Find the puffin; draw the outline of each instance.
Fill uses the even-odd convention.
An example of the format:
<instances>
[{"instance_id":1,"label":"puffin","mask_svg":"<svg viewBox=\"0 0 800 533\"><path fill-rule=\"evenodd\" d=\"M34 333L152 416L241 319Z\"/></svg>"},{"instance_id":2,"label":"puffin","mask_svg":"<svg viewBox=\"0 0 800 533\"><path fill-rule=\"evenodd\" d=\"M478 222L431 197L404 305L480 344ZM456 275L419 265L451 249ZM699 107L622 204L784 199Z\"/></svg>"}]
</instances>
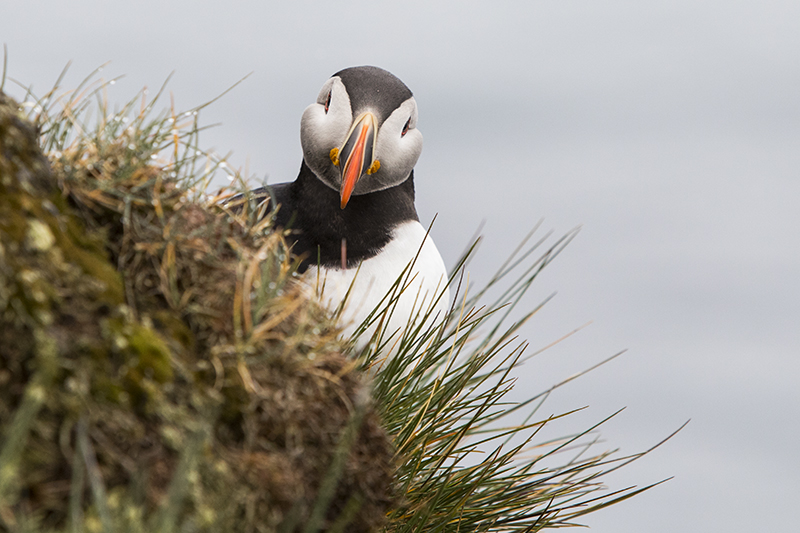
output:
<instances>
[{"instance_id":1,"label":"puffin","mask_svg":"<svg viewBox=\"0 0 800 533\"><path fill-rule=\"evenodd\" d=\"M407 331L436 324L446 317L449 307L448 277L443 259L425 227L420 222L415 206L414 169L422 150L423 138L417 127L418 111L414 95L401 80L386 70L372 66L358 66L339 71L324 83L316 99L302 114L300 135L303 157L298 176L294 181L256 189L250 192L258 201L269 203L275 227L289 230L292 253L302 258L299 270L308 286L324 307L337 314L346 337L361 331L354 344L358 350L375 339L392 350Z\"/></svg>"}]
</instances>

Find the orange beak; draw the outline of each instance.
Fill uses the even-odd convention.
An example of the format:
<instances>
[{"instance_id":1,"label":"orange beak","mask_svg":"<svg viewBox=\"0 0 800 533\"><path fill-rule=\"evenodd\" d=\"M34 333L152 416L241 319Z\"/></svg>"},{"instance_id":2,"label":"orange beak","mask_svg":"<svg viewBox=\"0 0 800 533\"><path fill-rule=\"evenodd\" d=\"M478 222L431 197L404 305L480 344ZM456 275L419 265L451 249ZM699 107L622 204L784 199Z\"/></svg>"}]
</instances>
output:
<instances>
[{"instance_id":1,"label":"orange beak","mask_svg":"<svg viewBox=\"0 0 800 533\"><path fill-rule=\"evenodd\" d=\"M353 125L339 154L340 161L344 161L342 169L342 179L340 191L341 210L345 208L359 179L365 174L374 172L377 161L374 159L377 134L376 119L371 113L364 113Z\"/></svg>"}]
</instances>

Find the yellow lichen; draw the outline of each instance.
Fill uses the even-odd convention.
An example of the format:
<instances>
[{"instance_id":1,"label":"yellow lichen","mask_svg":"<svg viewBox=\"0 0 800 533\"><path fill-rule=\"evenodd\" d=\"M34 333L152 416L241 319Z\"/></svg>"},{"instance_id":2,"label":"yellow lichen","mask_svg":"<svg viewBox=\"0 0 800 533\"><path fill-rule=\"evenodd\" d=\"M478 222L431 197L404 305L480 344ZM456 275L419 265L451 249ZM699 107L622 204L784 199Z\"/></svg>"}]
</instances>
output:
<instances>
[{"instance_id":1,"label":"yellow lichen","mask_svg":"<svg viewBox=\"0 0 800 533\"><path fill-rule=\"evenodd\" d=\"M28 219L28 228L26 242L28 249L35 251L44 252L50 249L55 242L55 238L49 227L44 223L36 219Z\"/></svg>"}]
</instances>

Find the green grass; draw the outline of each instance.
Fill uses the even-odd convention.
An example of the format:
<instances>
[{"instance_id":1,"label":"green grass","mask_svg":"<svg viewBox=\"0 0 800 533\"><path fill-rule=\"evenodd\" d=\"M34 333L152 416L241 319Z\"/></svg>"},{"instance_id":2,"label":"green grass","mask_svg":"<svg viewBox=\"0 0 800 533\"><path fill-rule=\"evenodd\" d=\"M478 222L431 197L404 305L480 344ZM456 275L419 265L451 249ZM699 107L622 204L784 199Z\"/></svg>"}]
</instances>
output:
<instances>
[{"instance_id":1,"label":"green grass","mask_svg":"<svg viewBox=\"0 0 800 533\"><path fill-rule=\"evenodd\" d=\"M537 436L545 426L571 415L574 411L548 416L541 413L544 400L559 387L585 373L573 376L519 403L507 400L522 364L535 354L526 355L528 343L518 338L519 331L545 302L510 322L516 307L537 277L577 234L577 229L548 244L548 234L526 247L533 231L483 288L471 295L464 287L465 265L474 247L461 259L450 281L457 289L449 317L437 327L422 327L429 317L424 311L400 339L396 357L386 360L381 355L386 349L385 340L392 332L377 335L365 356L365 364L377 366L374 393L388 430L394 437L400 467L397 476L405 497L404 504L391 511L389 531L531 531L579 524L578 518L629 498L660 483L611 491L601 483L604 476L652 450L621 457L607 451L597 451L596 430L618 412L577 433L538 443ZM407 280L400 280L382 309L388 314ZM496 300L482 306L490 289L502 287ZM381 312L363 323L361 330L382 317ZM611 361L618 353L585 372Z\"/></svg>"}]
</instances>

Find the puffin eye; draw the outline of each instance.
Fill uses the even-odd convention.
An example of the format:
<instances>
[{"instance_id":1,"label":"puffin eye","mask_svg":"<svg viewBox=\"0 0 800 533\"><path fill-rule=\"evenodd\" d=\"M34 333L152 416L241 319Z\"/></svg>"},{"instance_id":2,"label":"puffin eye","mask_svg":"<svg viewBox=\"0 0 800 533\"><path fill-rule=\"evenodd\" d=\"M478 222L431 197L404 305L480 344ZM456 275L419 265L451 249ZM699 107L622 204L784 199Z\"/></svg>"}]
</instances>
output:
<instances>
[{"instance_id":1,"label":"puffin eye","mask_svg":"<svg viewBox=\"0 0 800 533\"><path fill-rule=\"evenodd\" d=\"M407 133L409 129L410 125L411 118L409 118L407 122L405 124L401 133L401 137L404 137Z\"/></svg>"},{"instance_id":2,"label":"puffin eye","mask_svg":"<svg viewBox=\"0 0 800 533\"><path fill-rule=\"evenodd\" d=\"M328 113L331 101L331 99L332 91L329 91L326 101L326 102L324 106L324 110L326 114Z\"/></svg>"}]
</instances>

